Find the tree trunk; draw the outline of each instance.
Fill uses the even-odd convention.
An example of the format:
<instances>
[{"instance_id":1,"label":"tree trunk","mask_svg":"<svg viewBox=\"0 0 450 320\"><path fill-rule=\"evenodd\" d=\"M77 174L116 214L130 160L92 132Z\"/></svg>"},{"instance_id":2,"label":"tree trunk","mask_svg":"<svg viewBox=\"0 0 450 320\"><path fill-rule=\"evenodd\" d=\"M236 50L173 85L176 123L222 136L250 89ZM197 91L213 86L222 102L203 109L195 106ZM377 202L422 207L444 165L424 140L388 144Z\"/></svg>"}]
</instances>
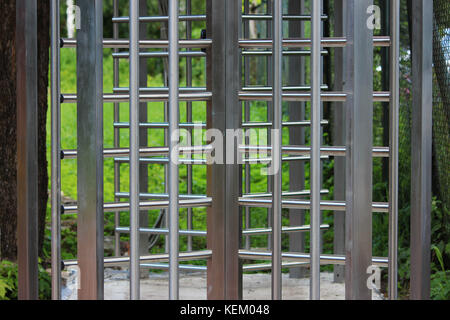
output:
<instances>
[{"instance_id":1,"label":"tree trunk","mask_svg":"<svg viewBox=\"0 0 450 320\"><path fill-rule=\"evenodd\" d=\"M16 94L15 39L16 11L15 0L1 0L0 5L0 12L2 12L2 19L0 23L0 146L0 258L16 261L17 257L16 232L17 225L16 166L17 141L16 132ZM38 175L39 191L39 252L42 257L46 210L48 198L48 179L46 153L46 130L47 100L49 54L49 0L40 0L38 8L38 118L39 123L38 132L38 153L39 170Z\"/></svg>"}]
</instances>

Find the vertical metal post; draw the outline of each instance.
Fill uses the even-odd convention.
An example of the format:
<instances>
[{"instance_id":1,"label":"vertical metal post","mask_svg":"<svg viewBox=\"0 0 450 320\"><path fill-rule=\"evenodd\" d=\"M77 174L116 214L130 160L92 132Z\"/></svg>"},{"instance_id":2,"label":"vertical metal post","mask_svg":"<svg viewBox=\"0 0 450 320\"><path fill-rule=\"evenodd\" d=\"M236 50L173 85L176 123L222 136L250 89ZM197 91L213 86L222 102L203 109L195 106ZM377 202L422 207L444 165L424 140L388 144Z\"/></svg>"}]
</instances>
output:
<instances>
[{"instance_id":1,"label":"vertical metal post","mask_svg":"<svg viewBox=\"0 0 450 320\"><path fill-rule=\"evenodd\" d=\"M192 87L192 58L187 56L186 61L186 87ZM193 178L192 165L186 165L187 175L187 194L192 194L192 180ZM193 227L193 208L187 208L187 229L192 231ZM192 102L186 102L186 106L187 122L191 124L193 120L192 113ZM187 20L186 25L186 38L191 40L192 36L192 22ZM190 15L192 11L192 5L191 0L186 0L186 14ZM187 238L187 250L192 252L192 236L189 235ZM192 138L192 128L188 128L189 132ZM192 139L191 140L191 146L192 144ZM191 49L187 49L188 51Z\"/></svg>"},{"instance_id":2,"label":"vertical metal post","mask_svg":"<svg viewBox=\"0 0 450 320\"><path fill-rule=\"evenodd\" d=\"M103 23L102 0L79 0L76 4L80 7L81 17L81 28L77 32L77 139L78 143L77 174L78 206L78 256L80 272L80 287L78 293L78 299L103 299L103 259L104 255L103 246L103 120Z\"/></svg>"},{"instance_id":3,"label":"vertical metal post","mask_svg":"<svg viewBox=\"0 0 450 320\"><path fill-rule=\"evenodd\" d=\"M373 4L372 0L347 0L345 9L347 14L347 47L345 51L346 60L345 91L347 95L346 105L346 148L347 152L346 163L346 272L346 299L371 300L371 291L367 288L366 277L367 268L372 264L372 155L373 142L372 138L373 98L373 32L367 26L367 8Z\"/></svg>"},{"instance_id":4,"label":"vertical metal post","mask_svg":"<svg viewBox=\"0 0 450 320\"><path fill-rule=\"evenodd\" d=\"M117 231L117 229L120 225L120 211L116 211L114 214L115 234L115 256L121 256L120 247L120 232ZM120 191L120 162L114 161L114 194ZM120 83L119 74L119 59L113 59L113 87L118 87ZM120 128L114 128L114 147L119 149L120 145ZM114 122L120 122L120 103L114 103ZM118 18L119 14L119 0L113 0L113 16ZM113 23L113 38L118 40L119 36L119 27L118 23ZM114 48L114 53L120 52L118 48ZM114 197L116 202L120 201L119 197Z\"/></svg>"},{"instance_id":5,"label":"vertical metal post","mask_svg":"<svg viewBox=\"0 0 450 320\"><path fill-rule=\"evenodd\" d=\"M334 109L333 136L333 143L338 146L345 145L345 109L343 103L336 102L332 104ZM333 215L334 219L334 238L333 242L334 250L334 254L345 254L345 212L339 211L334 211ZM345 157L334 157L334 199L343 201L345 198ZM344 81L344 70L346 70L345 64L344 53L345 48L335 48L334 63L334 91L339 92L343 91ZM344 0L334 0L334 14L335 20L334 30L335 36L340 37L345 36L345 19ZM341 265L334 265L334 282L344 282L345 266Z\"/></svg>"},{"instance_id":6,"label":"vertical metal post","mask_svg":"<svg viewBox=\"0 0 450 320\"><path fill-rule=\"evenodd\" d=\"M281 157L282 137L282 42L283 38L282 17L282 0L273 0L273 45L272 49L273 55L273 64L272 68L273 82L273 109L272 142L272 167L276 170L273 172L272 207L272 300L282 300L282 268L281 253L282 249L281 244L282 212L282 161Z\"/></svg>"},{"instance_id":7,"label":"vertical metal post","mask_svg":"<svg viewBox=\"0 0 450 320\"><path fill-rule=\"evenodd\" d=\"M142 194L148 192L148 163L140 163L139 168L139 190ZM139 66L139 87L147 87L147 57L140 57ZM148 234L140 233L139 250L140 255L144 255L148 254L149 240ZM143 123L148 122L147 116L148 114L147 103L142 101L139 105L139 121ZM148 136L148 132L147 128L139 128L139 146L147 147ZM142 228L149 228L148 210L140 210L139 225ZM142 22L139 26L139 39L148 39L147 30L148 24ZM147 16L147 0L139 0L139 9L140 15ZM142 271L143 276L148 275L148 269Z\"/></svg>"},{"instance_id":8,"label":"vertical metal post","mask_svg":"<svg viewBox=\"0 0 450 320\"><path fill-rule=\"evenodd\" d=\"M178 0L171 0L169 3L169 25L168 29L169 37L169 101L168 107L169 125L169 162L168 167L169 208L168 212L169 216L169 299L174 300L179 298L179 272L178 268L179 242L179 215L178 200L179 186L178 179L179 175L177 162L178 160L178 155L175 149L178 142L178 139L175 133L177 132L179 123L179 110L178 97L179 85L178 26Z\"/></svg>"},{"instance_id":9,"label":"vertical metal post","mask_svg":"<svg viewBox=\"0 0 450 320\"><path fill-rule=\"evenodd\" d=\"M250 190L251 178L251 167L247 162L244 166L244 171L245 175L244 179L245 183L244 192L249 194ZM249 85L250 81L250 60L248 56L244 56L244 86ZM249 229L251 225L251 215L249 206L244 208L245 216L245 228ZM250 121L250 102L245 100L244 105L244 121L246 122ZM243 29L243 33L244 39L248 39L250 31L250 21L245 19ZM245 237L245 248L250 250L251 246L251 238L248 234ZM250 3L249 0L244 0L244 14L249 14L249 7ZM245 144L248 145L250 144L250 139L246 134L245 139ZM247 153L245 156L248 157Z\"/></svg>"},{"instance_id":10,"label":"vertical metal post","mask_svg":"<svg viewBox=\"0 0 450 320\"><path fill-rule=\"evenodd\" d=\"M59 0L52 0L51 3L51 146L52 158L51 162L52 166L51 177L51 252L52 300L59 300L61 297L61 233L60 225L61 203L61 165L60 156L61 152L60 139L61 120L60 107L60 9Z\"/></svg>"},{"instance_id":11,"label":"vertical metal post","mask_svg":"<svg viewBox=\"0 0 450 320\"><path fill-rule=\"evenodd\" d=\"M397 275L398 269L397 262L398 240L398 164L399 142L399 59L400 37L400 0L390 0L390 24L391 36L390 59L390 91L391 95L390 102L390 138L389 193L389 258L388 279L389 297L392 301L397 299Z\"/></svg>"},{"instance_id":12,"label":"vertical metal post","mask_svg":"<svg viewBox=\"0 0 450 320\"><path fill-rule=\"evenodd\" d=\"M270 55L266 57L266 68L267 72L266 76L267 86L273 86L273 69L274 57ZM273 27L274 19L266 21L266 35L267 39L271 39L273 36ZM272 122L274 109L272 101L267 101L267 122ZM273 226L273 207L267 209L267 227L270 228ZM266 13L273 16L273 1L266 1ZM267 192L273 192L273 176L269 176L267 180ZM273 241L272 237L272 233L269 233L267 237L267 249L272 251L272 245ZM270 132L271 128L269 126L267 129L267 145L271 145L271 140L272 138Z\"/></svg>"},{"instance_id":13,"label":"vertical metal post","mask_svg":"<svg viewBox=\"0 0 450 320\"><path fill-rule=\"evenodd\" d=\"M292 55L288 57L289 65L289 69L288 73L289 81L289 85L296 86L301 85L305 85L305 57ZM289 185L291 191L297 191L305 189L304 161L291 161L289 164ZM305 102L289 102L289 121L300 121L305 120ZM289 252L304 252L304 247L305 233L289 233ZM302 127L295 127L293 126L289 128L289 141L290 145L305 145L305 129ZM289 221L291 226L297 226L304 225L305 217L305 210L293 209L289 209ZM302 38L304 34L304 23L301 21L289 21L289 38ZM298 15L304 13L304 0L290 0L288 4L288 13L291 15ZM290 278L298 278L305 277L307 270L303 267L289 268Z\"/></svg>"},{"instance_id":14,"label":"vertical metal post","mask_svg":"<svg viewBox=\"0 0 450 320\"><path fill-rule=\"evenodd\" d=\"M38 299L38 216L38 158L37 141L38 137L37 102L37 19L37 1L19 0L16 3L16 51L17 109L17 219L18 271L18 298L22 300L28 299L33 300Z\"/></svg>"},{"instance_id":15,"label":"vertical metal post","mask_svg":"<svg viewBox=\"0 0 450 320\"><path fill-rule=\"evenodd\" d=\"M207 166L207 195L213 198L212 205L207 210L207 247L212 250L212 258L208 261L207 276L207 299L240 299L242 295L242 269L238 254L241 237L241 226L239 205L237 201L241 190L241 181L240 166L237 162L237 148L234 148L234 164L216 164ZM238 92L240 88L240 73L238 69L240 56L238 43L239 25L241 20L242 2L237 0L228 1L207 1L207 37L212 39L212 46L207 53L207 88L213 93L212 100L207 105L207 127L217 129L224 133L229 129L236 129L241 127L242 107L238 98ZM222 142L224 160L226 159L228 150L225 141Z\"/></svg>"},{"instance_id":16,"label":"vertical metal post","mask_svg":"<svg viewBox=\"0 0 450 320\"><path fill-rule=\"evenodd\" d=\"M412 120L411 145L415 147L412 151L411 172L411 299L430 299L430 257L431 235L431 179L432 157L432 53L433 1L425 0L412 0L412 75L413 79L412 90L413 99L412 110Z\"/></svg>"},{"instance_id":17,"label":"vertical metal post","mask_svg":"<svg viewBox=\"0 0 450 320\"><path fill-rule=\"evenodd\" d=\"M311 207L310 213L311 219L310 254L311 258L310 265L311 271L310 298L313 300L320 300L320 218L321 214L320 207L321 173L321 162L320 158L321 136L321 77L322 73L321 66L321 15L322 5L321 1L312 1L311 18L311 76L311 151L310 171Z\"/></svg>"},{"instance_id":18,"label":"vertical metal post","mask_svg":"<svg viewBox=\"0 0 450 320\"><path fill-rule=\"evenodd\" d=\"M129 7L130 17L129 27L130 41L129 55L130 75L129 83L130 91L130 151L130 299L137 301L140 297L140 254L139 249L140 245L139 222L140 213L139 206L139 194L140 190L139 181L139 170L140 166L139 159L139 61L139 1L130 1Z\"/></svg>"}]
</instances>

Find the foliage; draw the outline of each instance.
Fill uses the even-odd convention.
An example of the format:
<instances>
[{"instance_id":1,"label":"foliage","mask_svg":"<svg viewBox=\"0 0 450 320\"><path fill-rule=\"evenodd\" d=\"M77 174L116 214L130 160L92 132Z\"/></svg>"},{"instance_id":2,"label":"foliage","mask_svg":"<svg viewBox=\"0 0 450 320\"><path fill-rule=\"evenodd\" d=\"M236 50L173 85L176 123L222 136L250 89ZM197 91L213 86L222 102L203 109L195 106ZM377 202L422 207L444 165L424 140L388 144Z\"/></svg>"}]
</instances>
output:
<instances>
[{"instance_id":1,"label":"foliage","mask_svg":"<svg viewBox=\"0 0 450 320\"><path fill-rule=\"evenodd\" d=\"M0 300L16 300L18 296L17 277L18 269L17 264L3 259L0 263ZM47 273L39 262L38 268L39 290L39 299L43 300L51 298L51 278L48 272Z\"/></svg>"}]
</instances>

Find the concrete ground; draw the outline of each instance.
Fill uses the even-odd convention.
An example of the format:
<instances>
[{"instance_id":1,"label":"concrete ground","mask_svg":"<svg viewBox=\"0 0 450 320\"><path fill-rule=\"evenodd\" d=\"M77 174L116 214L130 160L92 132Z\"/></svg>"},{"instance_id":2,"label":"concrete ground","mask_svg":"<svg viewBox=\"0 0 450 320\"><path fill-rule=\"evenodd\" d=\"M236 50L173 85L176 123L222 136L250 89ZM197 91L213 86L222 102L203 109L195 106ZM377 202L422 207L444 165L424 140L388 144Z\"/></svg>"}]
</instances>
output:
<instances>
[{"instance_id":1,"label":"concrete ground","mask_svg":"<svg viewBox=\"0 0 450 320\"><path fill-rule=\"evenodd\" d=\"M271 278L270 274L244 274L243 279L243 299L248 300L265 300L271 298ZM129 299L129 282L127 270L121 270L105 269L105 299L110 300L125 300ZM206 299L206 272L199 272L197 273L180 273L180 299L201 300ZM168 274L166 273L151 273L150 277L141 279L141 299L146 300L162 299L163 300L168 299ZM297 279L289 278L289 274L283 274L283 299L288 300L309 300L309 278ZM345 292L343 283L333 283L333 273L321 273L321 299L326 300L343 300ZM63 292L63 299L76 299L76 274L73 272L68 272L65 277Z\"/></svg>"}]
</instances>

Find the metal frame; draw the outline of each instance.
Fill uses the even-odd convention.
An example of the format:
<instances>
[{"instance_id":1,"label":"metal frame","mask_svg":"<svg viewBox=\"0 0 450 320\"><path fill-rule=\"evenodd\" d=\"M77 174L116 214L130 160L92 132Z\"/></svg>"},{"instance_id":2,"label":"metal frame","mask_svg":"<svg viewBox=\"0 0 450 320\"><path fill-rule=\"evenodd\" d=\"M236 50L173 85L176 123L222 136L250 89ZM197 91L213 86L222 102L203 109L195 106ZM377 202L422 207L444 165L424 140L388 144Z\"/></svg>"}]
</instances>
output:
<instances>
[{"instance_id":1,"label":"metal frame","mask_svg":"<svg viewBox=\"0 0 450 320\"><path fill-rule=\"evenodd\" d=\"M80 286L78 290L78 299L103 299L104 282L103 259L104 234L103 229L103 104L103 50L102 46L103 32L103 8L101 0L79 0L77 4L83 17L81 21L81 28L77 33L77 90L78 94L77 107L77 179L78 211L77 244L78 250Z\"/></svg>"},{"instance_id":2,"label":"metal frame","mask_svg":"<svg viewBox=\"0 0 450 320\"><path fill-rule=\"evenodd\" d=\"M102 0L78 0L84 18L76 39L59 39L59 0L52 0L51 14L52 28L51 86L52 110L52 299L60 299L60 213L78 213L78 261L65 261L65 266L78 265L81 269L80 299L103 299L103 265L130 265L130 298L139 299L140 268L169 270L169 299L179 299L179 270L207 270L208 299L242 299L242 272L247 271L272 269L272 299L282 299L282 268L311 267L311 299L320 299L320 264L336 264L335 278L340 281L345 264L346 299L371 299L371 291L366 287L367 269L371 264L389 268L389 299L397 299L398 157L399 77L399 0L390 1L390 35L373 37L370 29L366 27L368 0L336 1L337 38L321 38L321 23L328 17L321 12L322 1L313 1L311 15L306 15L290 1L289 14L282 14L282 0L273 0L266 14L249 14L247 0L243 15L241 1L206 1L206 15L192 15L190 0L186 0L186 15L178 15L178 1L170 1L168 16L148 17L138 2L130 1L130 17L119 17L118 0L114 0L114 39L102 39ZM292 133L311 127L311 146L303 146L302 138L290 140L293 145L282 146L281 135L275 135L263 149L273 166L289 160L292 180L301 168L298 161L311 160L311 190L300 190L303 182L290 184L291 191L282 191L281 170L275 174L267 193L250 193L250 167L257 161L250 156L259 150L247 140L237 147L233 155L236 164L207 164L207 195L192 195L192 165L207 163L193 157L180 160L179 164L187 164L188 194L179 194L177 156L174 152L178 139L168 135L179 128L192 129L192 101L206 101L207 121L201 127L221 129L258 128L278 130L288 126ZM411 298L429 299L430 217L431 191L431 111L431 57L432 1L413 0L413 118L412 143L417 146L412 155L411 264ZM36 138L32 108L36 107L36 56L22 53L36 50L36 36L26 31L36 23L36 2L18 1L17 17L27 16L29 23L18 24L18 56L18 84L25 94L18 96L18 137L19 158L18 162L19 268L19 298L34 298L37 292L36 224L31 212L35 209L37 161L32 162L34 151L31 140ZM372 147L372 106L375 101L390 102L390 147ZM373 46L390 47L390 92L372 92L372 62ZM371 225L373 212L389 213L389 258L373 258L371 251ZM60 117L62 103L77 103L78 150L61 150ZM71 206L61 206L61 159L78 159L78 204ZM60 48L77 47L77 94L60 94ZM389 157L389 203L372 203L372 157ZM168 83L159 88L147 88L143 73L146 58L168 58ZM289 86L283 86L283 55L292 60L311 55L311 82L309 86L291 73ZM345 168L345 174L336 175L335 201L321 201L321 195L329 192L321 188L321 159L336 157L336 170ZM147 191L144 174L149 163L165 164L168 172L166 193L154 194ZM344 123L347 129L335 131L335 146L321 146L321 126L329 123L321 116L321 104L335 101L335 129ZM320 232L330 226L320 223L321 210L335 210L335 255L325 255L320 252ZM268 85L264 87L249 86L249 56L266 56L270 68ZM324 47L336 47L336 78L335 92L321 84L321 56L326 53ZM103 258L103 212L115 212L116 257ZM114 48L114 93L104 94L102 86L102 64L103 48ZM103 202L103 160L113 156L115 167L115 199L112 204ZM114 103L114 149L103 149L103 103ZM150 234L167 236L168 253L144 255L138 244ZM169 40L145 40L142 24L168 22ZM192 87L192 57L206 57L206 88ZM283 39L283 20L289 21L294 36L299 21L312 20L311 40L298 37ZM146 102L167 101L167 116L164 123L147 122ZM268 208L270 222L268 228L250 228L250 211L251 207ZM144 218L150 209L167 210L169 225L165 228L150 228ZM274 39L249 39L249 20L265 21ZM267 101L269 116L267 122L251 122L250 111L252 101ZM167 147L148 147L145 135L152 128L165 129ZM192 208L207 207L207 230L192 230ZM124 58L130 59L130 88L119 87L118 71L119 61ZM120 192L119 163L130 162L130 192ZM250 236L267 234L270 245L268 251L251 250ZM191 21L206 21L206 39L192 39ZM130 233L131 245L130 257L120 257L120 233ZM187 87L180 88L178 81L179 58L187 58ZM119 122L119 105L130 101L130 122ZM119 129L130 129L130 148L121 148L119 142ZM192 251L193 236L207 237L207 250ZM301 236L305 231L311 234L311 252L302 254ZM179 208L187 208L188 224L186 230L179 230ZM200 155L210 152L212 147L191 145L182 149ZM180 260L207 259L207 268L179 264ZM129 23L130 39L119 39L118 23ZM291 252L282 252L281 233L291 234ZM306 121L297 108L311 100L311 119ZM179 122L179 104L187 100L187 123ZM302 210L310 210L311 226L306 226L296 216ZM120 211L130 211L130 226L119 226ZM290 227L282 226L282 209L291 209ZM188 252L179 252L179 235L188 236ZM178 21L186 21L186 39L178 39ZM283 121L282 108L284 100L290 104L290 121ZM242 259L271 260L271 263L242 265ZM242 165L236 161L244 154L245 186L242 185ZM240 58L243 62L244 82L241 86ZM147 48L158 48L169 51L143 52ZM243 231L241 213L245 212L245 228ZM246 240L245 250L240 248L243 236ZM345 214L345 256L343 239ZM119 52L118 48L128 48L129 52ZM341 102L347 113L342 113Z\"/></svg>"},{"instance_id":3,"label":"metal frame","mask_svg":"<svg viewBox=\"0 0 450 320\"><path fill-rule=\"evenodd\" d=\"M431 184L432 152L432 69L432 54L433 1L419 0L412 0L412 75L413 79L412 92L413 99L412 112L411 145L415 147L411 154L411 299L430 299L431 223Z\"/></svg>"},{"instance_id":4,"label":"metal frame","mask_svg":"<svg viewBox=\"0 0 450 320\"><path fill-rule=\"evenodd\" d=\"M17 235L18 257L18 298L30 300L38 299L38 216L38 152L37 148L38 126L37 114L38 108L38 97L37 86L38 82L37 67L37 1L20 0L16 2L16 46L17 116Z\"/></svg>"}]
</instances>

